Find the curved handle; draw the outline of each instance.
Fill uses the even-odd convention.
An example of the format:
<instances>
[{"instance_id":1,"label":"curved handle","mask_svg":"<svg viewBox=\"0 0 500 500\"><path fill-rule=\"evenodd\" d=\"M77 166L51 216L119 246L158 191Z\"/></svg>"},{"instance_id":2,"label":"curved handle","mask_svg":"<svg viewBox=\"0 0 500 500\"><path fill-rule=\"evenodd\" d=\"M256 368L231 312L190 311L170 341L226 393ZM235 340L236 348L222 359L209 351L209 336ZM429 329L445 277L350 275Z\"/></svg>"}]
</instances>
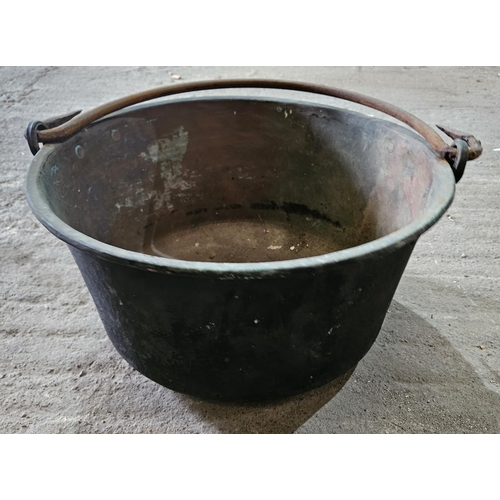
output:
<instances>
[{"instance_id":1,"label":"curved handle","mask_svg":"<svg viewBox=\"0 0 500 500\"><path fill-rule=\"evenodd\" d=\"M92 110L80 114L80 111L68 115L43 122L31 122L26 133L26 138L34 155L39 149L38 143L54 143L61 142L74 134L90 123L111 113L132 105L165 96L203 90L225 89L232 88L267 88L299 91L335 97L367 106L387 114L405 123L423 136L438 155L453 164L459 155L456 141L450 146L428 125L413 115L395 106L375 98L349 91L321 85L290 81L249 79L238 79L234 80L213 80L170 85L134 94L97 107ZM446 134L455 139L461 139L468 144L468 159L476 159L482 152L481 143L469 134L458 133L441 128ZM453 137L453 133L460 135Z\"/></svg>"}]
</instances>

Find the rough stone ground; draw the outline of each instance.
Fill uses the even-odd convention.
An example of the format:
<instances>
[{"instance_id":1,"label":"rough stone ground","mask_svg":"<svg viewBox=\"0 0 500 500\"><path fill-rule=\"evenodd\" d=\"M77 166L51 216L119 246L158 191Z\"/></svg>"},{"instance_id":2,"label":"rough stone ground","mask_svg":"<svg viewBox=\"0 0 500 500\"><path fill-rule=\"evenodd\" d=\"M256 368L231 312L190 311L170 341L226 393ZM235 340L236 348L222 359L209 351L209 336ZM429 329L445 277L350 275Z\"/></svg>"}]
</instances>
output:
<instances>
[{"instance_id":1,"label":"rough stone ground","mask_svg":"<svg viewBox=\"0 0 500 500\"><path fill-rule=\"evenodd\" d=\"M0 106L2 121L0 152L0 433L498 433L500 429L500 310L498 306L500 277L500 246L497 239L500 222L499 169L500 149L500 67L395 67L385 68L163 67L1 67L0 72ZM483 143L484 155L468 165L448 214L419 240L375 345L352 373L320 389L281 403L261 406L218 405L197 400L158 386L130 368L112 347L77 268L66 246L45 230L31 214L22 191L31 156L23 137L26 123L78 109L87 110L99 104L152 87L175 82L170 75L177 74L185 81L214 78L247 77L285 78L334 85L383 99L415 114L430 124L441 124L475 134ZM350 110L362 108L339 102Z\"/></svg>"}]
</instances>

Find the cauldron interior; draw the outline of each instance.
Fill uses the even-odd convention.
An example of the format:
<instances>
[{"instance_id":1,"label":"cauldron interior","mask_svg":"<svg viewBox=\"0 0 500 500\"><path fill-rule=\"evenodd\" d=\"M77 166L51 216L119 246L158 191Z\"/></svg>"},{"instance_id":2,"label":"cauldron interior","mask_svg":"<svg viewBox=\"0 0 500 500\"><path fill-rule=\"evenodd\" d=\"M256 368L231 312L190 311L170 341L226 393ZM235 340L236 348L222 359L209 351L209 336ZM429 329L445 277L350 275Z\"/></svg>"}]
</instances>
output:
<instances>
[{"instance_id":1,"label":"cauldron interior","mask_svg":"<svg viewBox=\"0 0 500 500\"><path fill-rule=\"evenodd\" d=\"M436 159L430 147L413 133L397 125L356 113L302 102L221 97L188 99L140 107L116 114L91 125L56 148L41 169L39 182L51 209L60 219L81 233L118 248L189 261L227 262L259 262L287 260L324 254L351 247L385 236L413 222L435 202L433 169Z\"/></svg>"}]
</instances>

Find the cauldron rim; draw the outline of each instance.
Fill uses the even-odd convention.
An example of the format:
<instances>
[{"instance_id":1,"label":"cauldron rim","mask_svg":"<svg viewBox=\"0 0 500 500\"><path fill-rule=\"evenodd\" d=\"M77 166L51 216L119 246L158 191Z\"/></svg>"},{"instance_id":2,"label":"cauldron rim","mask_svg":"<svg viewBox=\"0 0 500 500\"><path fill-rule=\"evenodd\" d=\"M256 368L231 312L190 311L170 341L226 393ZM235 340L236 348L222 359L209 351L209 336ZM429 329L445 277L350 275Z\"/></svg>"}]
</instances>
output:
<instances>
[{"instance_id":1,"label":"cauldron rim","mask_svg":"<svg viewBox=\"0 0 500 500\"><path fill-rule=\"evenodd\" d=\"M455 193L455 179L448 163L443 159L435 156L436 166L440 164L441 190L440 203L436 204L433 209L424 211L411 223L389 234L357 246L317 256L269 262L229 263L186 261L164 257L159 257L124 249L102 242L75 229L61 219L53 212L44 196L40 193L37 182L42 168L46 161L59 145L55 144L47 144L34 157L27 174L25 193L29 206L38 220L55 236L66 243L81 250L92 253L103 259L127 266L145 269L163 274L211 275L215 277L229 279L258 279L295 272L309 272L352 259L358 259L381 253L388 253L417 239L438 221L452 203ZM184 101L230 99L266 100L284 104L293 103L335 109L347 114L360 116L379 122L385 126L389 125L410 136L415 140L425 142L418 134L397 124L361 113L321 103L273 97L251 96L213 96L158 99L154 102L136 105L111 114L93 123L128 114L132 110Z\"/></svg>"}]
</instances>

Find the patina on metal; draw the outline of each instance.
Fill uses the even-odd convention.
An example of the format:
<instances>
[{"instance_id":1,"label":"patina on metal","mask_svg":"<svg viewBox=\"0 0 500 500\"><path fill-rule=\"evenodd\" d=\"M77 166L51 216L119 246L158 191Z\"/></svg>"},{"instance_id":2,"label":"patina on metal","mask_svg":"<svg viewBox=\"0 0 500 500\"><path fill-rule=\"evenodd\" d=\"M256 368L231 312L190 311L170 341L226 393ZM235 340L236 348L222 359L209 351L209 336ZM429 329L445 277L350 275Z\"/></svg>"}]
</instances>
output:
<instances>
[{"instance_id":1,"label":"patina on metal","mask_svg":"<svg viewBox=\"0 0 500 500\"><path fill-rule=\"evenodd\" d=\"M397 108L390 110L411 123L421 135L394 123L339 108L311 103L303 95L298 100L259 97L192 97L139 105L117 112L124 106L164 95L210 88L251 87L284 88L355 97L350 92L284 82L218 81L179 85L138 94L81 114L53 128L38 127L35 139L46 144L33 159L27 179L27 199L35 215L52 233L68 244L93 298L108 335L118 351L139 372L168 388L203 398L230 401L268 400L290 396L319 386L347 372L359 362L376 339L390 303L418 237L442 216L452 201L458 180L475 144L458 136L450 147L431 128ZM380 105L373 98L362 98L374 106Z\"/></svg>"}]
</instances>

